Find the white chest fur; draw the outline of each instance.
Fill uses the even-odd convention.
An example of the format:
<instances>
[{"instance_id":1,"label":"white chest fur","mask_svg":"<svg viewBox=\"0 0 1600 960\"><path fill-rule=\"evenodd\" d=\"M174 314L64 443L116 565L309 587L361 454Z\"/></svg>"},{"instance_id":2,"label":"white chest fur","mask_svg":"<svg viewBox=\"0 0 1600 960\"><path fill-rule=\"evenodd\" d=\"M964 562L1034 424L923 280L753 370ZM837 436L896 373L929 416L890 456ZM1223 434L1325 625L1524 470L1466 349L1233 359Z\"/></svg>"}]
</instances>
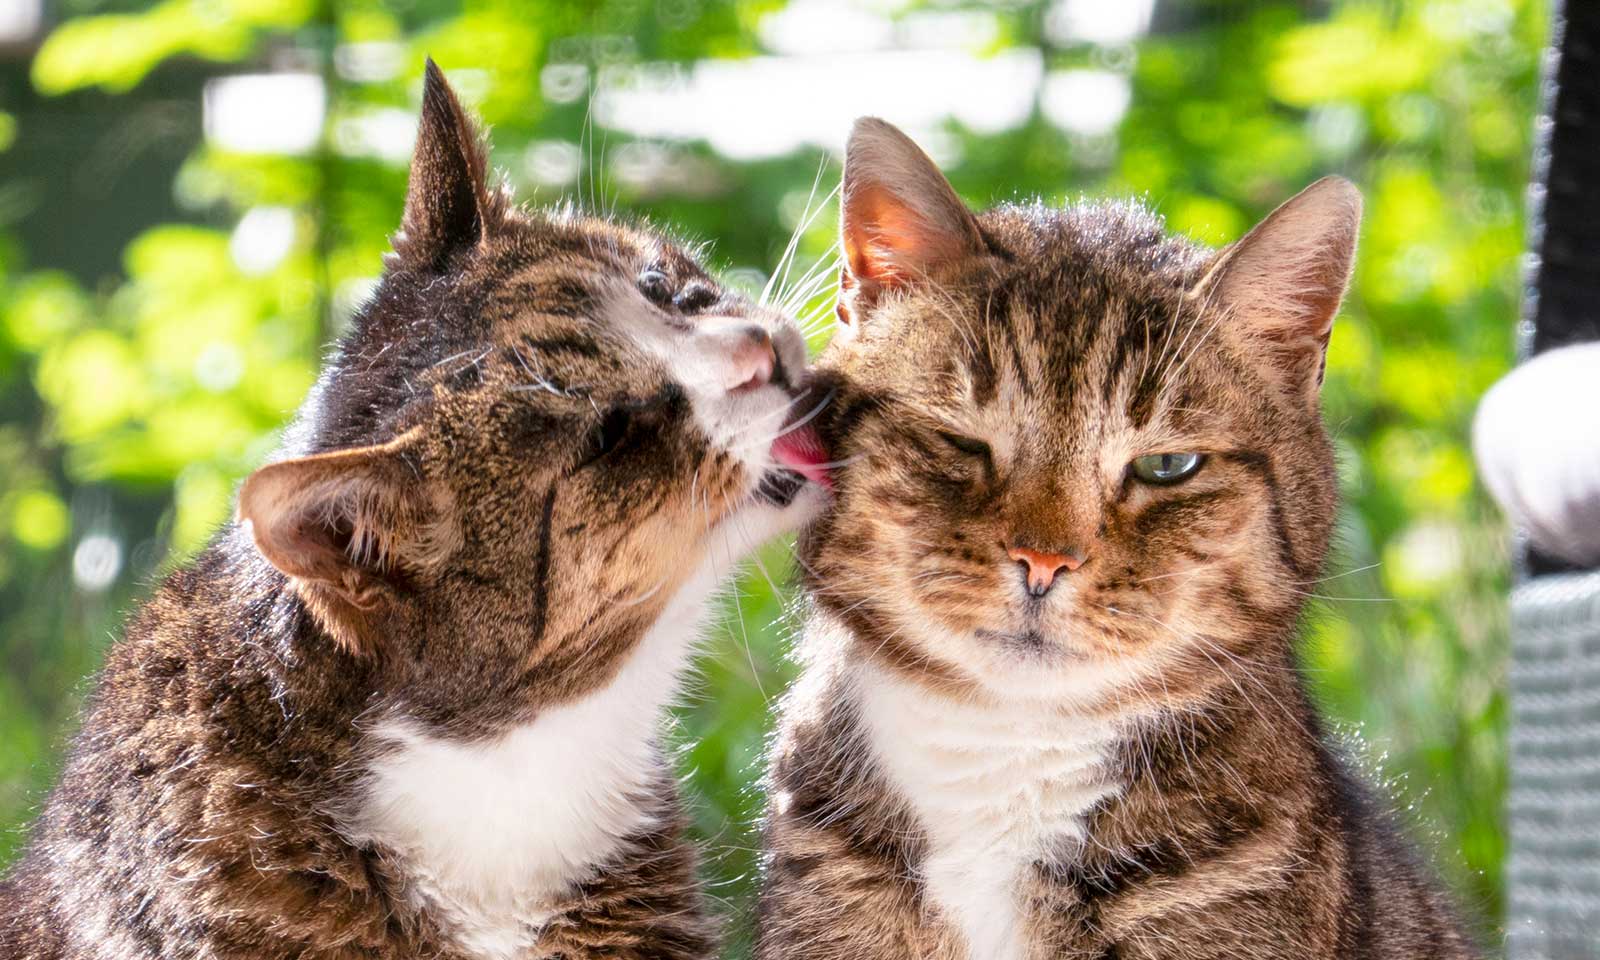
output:
<instances>
[{"instance_id":1,"label":"white chest fur","mask_svg":"<svg viewBox=\"0 0 1600 960\"><path fill-rule=\"evenodd\" d=\"M857 679L857 696L873 752L885 774L907 799L928 838L928 853L920 876L932 904L965 935L971 960L1021 960L1024 956L1019 889L1023 871L1047 852L1057 852L1085 836L1087 813L1116 789L1104 766L1116 734L1113 726L1026 703L982 707L937 697L877 668L865 665Z\"/></svg>"},{"instance_id":2,"label":"white chest fur","mask_svg":"<svg viewBox=\"0 0 1600 960\"><path fill-rule=\"evenodd\" d=\"M682 588L609 685L572 704L542 712L534 721L486 743L462 744L430 736L399 720L380 723L373 734L391 747L371 766L362 804L346 827L357 838L379 841L401 857L420 905L436 914L466 950L487 960L527 958L552 902L621 851L626 837L651 824L638 799L660 773L655 745L663 713L676 692L718 571L708 564Z\"/></svg>"}]
</instances>

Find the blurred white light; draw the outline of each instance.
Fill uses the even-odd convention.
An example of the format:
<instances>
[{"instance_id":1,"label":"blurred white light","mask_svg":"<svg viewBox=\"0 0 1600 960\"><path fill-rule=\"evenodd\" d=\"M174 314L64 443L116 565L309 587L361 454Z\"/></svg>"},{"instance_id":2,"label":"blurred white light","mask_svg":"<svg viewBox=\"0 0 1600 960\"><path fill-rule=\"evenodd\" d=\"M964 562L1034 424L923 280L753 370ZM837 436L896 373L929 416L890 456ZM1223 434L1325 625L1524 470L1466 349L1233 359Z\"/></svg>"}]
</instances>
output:
<instances>
[{"instance_id":1,"label":"blurred white light","mask_svg":"<svg viewBox=\"0 0 1600 960\"><path fill-rule=\"evenodd\" d=\"M1045 14L1045 35L1052 41L1059 44L1082 42L1100 44L1128 43L1148 31L1155 0L1057 0Z\"/></svg>"},{"instance_id":2,"label":"blurred white light","mask_svg":"<svg viewBox=\"0 0 1600 960\"><path fill-rule=\"evenodd\" d=\"M645 141L636 141L619 145L612 153L609 159L610 168L620 182L637 187L646 186L663 180L673 159L664 144Z\"/></svg>"},{"instance_id":3,"label":"blurred white light","mask_svg":"<svg viewBox=\"0 0 1600 960\"><path fill-rule=\"evenodd\" d=\"M118 540L106 534L94 534L85 537L78 545L73 554L73 571L75 581L79 588L88 592L99 592L110 586L114 581L122 566L122 547Z\"/></svg>"},{"instance_id":4,"label":"blurred white light","mask_svg":"<svg viewBox=\"0 0 1600 960\"><path fill-rule=\"evenodd\" d=\"M398 164L404 164L411 155L417 129L416 115L409 111L396 108L381 108L361 112L351 116L341 117L334 124L333 141L340 153L351 156L370 156Z\"/></svg>"},{"instance_id":5,"label":"blurred white light","mask_svg":"<svg viewBox=\"0 0 1600 960\"><path fill-rule=\"evenodd\" d=\"M276 73L220 77L207 81L204 90L204 127L207 140L222 148L245 153L296 154L309 152L316 146L321 136L326 108L325 91L321 77L311 73Z\"/></svg>"},{"instance_id":6,"label":"blurred white light","mask_svg":"<svg viewBox=\"0 0 1600 960\"><path fill-rule=\"evenodd\" d=\"M1131 103L1131 89L1128 77L1107 71L1081 69L1053 71L1045 78L1040 105L1043 113L1056 126L1066 132L1083 136L1099 136L1115 130Z\"/></svg>"},{"instance_id":7,"label":"blurred white light","mask_svg":"<svg viewBox=\"0 0 1600 960\"><path fill-rule=\"evenodd\" d=\"M232 234L229 246L230 255L238 269L246 275L262 275L270 272L278 266L292 249L296 230L294 214L290 208L273 206L259 206L250 209L241 219Z\"/></svg>"},{"instance_id":8,"label":"blurred white light","mask_svg":"<svg viewBox=\"0 0 1600 960\"><path fill-rule=\"evenodd\" d=\"M606 168L598 186L603 201L611 179L645 193L666 192L679 196L713 196L726 187L718 169L703 158L675 144L644 140L622 143L604 156Z\"/></svg>"},{"instance_id":9,"label":"blurred white light","mask_svg":"<svg viewBox=\"0 0 1600 960\"><path fill-rule=\"evenodd\" d=\"M1091 52L1088 66L1120 73L1132 73L1137 61L1137 46L1132 43L1097 46Z\"/></svg>"},{"instance_id":10,"label":"blurred white light","mask_svg":"<svg viewBox=\"0 0 1600 960\"><path fill-rule=\"evenodd\" d=\"M1444 522L1424 521L1408 527L1395 540L1394 561L1401 569L1397 571L1400 575L1420 584L1436 585L1447 581L1459 572L1465 555L1463 539L1460 530Z\"/></svg>"},{"instance_id":11,"label":"blurred white light","mask_svg":"<svg viewBox=\"0 0 1600 960\"><path fill-rule=\"evenodd\" d=\"M987 50L1000 36L999 20L994 13L985 11L940 11L914 13L901 18L896 25L898 46L911 49L947 49L977 51Z\"/></svg>"},{"instance_id":12,"label":"blurred white light","mask_svg":"<svg viewBox=\"0 0 1600 960\"><path fill-rule=\"evenodd\" d=\"M234 387L242 377L244 370L244 361L240 350L231 343L215 342L206 346L196 358L194 365L194 375L197 382L206 390L219 393Z\"/></svg>"},{"instance_id":13,"label":"blurred white light","mask_svg":"<svg viewBox=\"0 0 1600 960\"><path fill-rule=\"evenodd\" d=\"M916 136L917 143L930 158L941 168L950 168L959 165L964 157L964 146L960 137L942 128L931 127L919 132Z\"/></svg>"},{"instance_id":14,"label":"blurred white light","mask_svg":"<svg viewBox=\"0 0 1600 960\"><path fill-rule=\"evenodd\" d=\"M581 168L581 154L577 145L567 141L555 140L544 140L531 143L525 152L523 165L525 174L533 183L543 186L560 187L574 183L578 178Z\"/></svg>"},{"instance_id":15,"label":"blurred white light","mask_svg":"<svg viewBox=\"0 0 1600 960\"><path fill-rule=\"evenodd\" d=\"M587 94L589 85L589 71L587 65L580 63L550 63L543 68L540 75L543 98L550 103L571 103L579 101Z\"/></svg>"},{"instance_id":16,"label":"blurred white light","mask_svg":"<svg viewBox=\"0 0 1600 960\"><path fill-rule=\"evenodd\" d=\"M866 52L880 49L888 45L893 36L895 26L889 18L843 0L793 0L780 10L762 18L759 27L760 38L766 47L778 53L799 55Z\"/></svg>"},{"instance_id":17,"label":"blurred white light","mask_svg":"<svg viewBox=\"0 0 1600 960\"><path fill-rule=\"evenodd\" d=\"M340 77L351 82L364 83L376 83L392 80L400 74L404 66L405 48L399 43L388 41L371 41L342 44L334 50L334 66Z\"/></svg>"},{"instance_id":18,"label":"blurred white light","mask_svg":"<svg viewBox=\"0 0 1600 960\"><path fill-rule=\"evenodd\" d=\"M1076 168L1101 169L1108 167L1116 160L1119 143L1114 132L1100 135L1072 135L1070 139L1072 148L1071 161Z\"/></svg>"},{"instance_id":19,"label":"blurred white light","mask_svg":"<svg viewBox=\"0 0 1600 960\"><path fill-rule=\"evenodd\" d=\"M1025 48L987 58L941 51L898 51L819 57L774 57L702 61L689 70L608 68L602 74L593 107L600 123L642 137L672 140L706 140L719 154L738 159L779 156L809 144L839 151L854 119L865 114L882 116L921 138L952 117L979 132L993 133L1016 127L1029 117L1043 72L1039 51Z\"/></svg>"},{"instance_id":20,"label":"blurred white light","mask_svg":"<svg viewBox=\"0 0 1600 960\"><path fill-rule=\"evenodd\" d=\"M0 5L0 44L22 43L30 40L38 33L42 23L42 12L43 0L4 0Z\"/></svg>"},{"instance_id":21,"label":"blurred white light","mask_svg":"<svg viewBox=\"0 0 1600 960\"><path fill-rule=\"evenodd\" d=\"M1513 7L1505 0L1466 0L1466 2L1434 2L1423 5L1421 13L1425 30L1431 35L1446 41L1456 41L1474 34L1485 36L1502 36L1511 30L1515 15Z\"/></svg>"},{"instance_id":22,"label":"blurred white light","mask_svg":"<svg viewBox=\"0 0 1600 960\"><path fill-rule=\"evenodd\" d=\"M493 86L492 78L486 69L477 68L457 67L450 70L449 83L461 102L470 107L475 107L487 98ZM419 103L422 89L420 76L415 81L414 89Z\"/></svg>"},{"instance_id":23,"label":"blurred white light","mask_svg":"<svg viewBox=\"0 0 1600 960\"><path fill-rule=\"evenodd\" d=\"M1349 103L1331 103L1315 107L1308 114L1306 123L1312 141L1324 152L1337 157L1343 157L1352 153L1360 144L1366 133L1365 115L1359 107Z\"/></svg>"},{"instance_id":24,"label":"blurred white light","mask_svg":"<svg viewBox=\"0 0 1600 960\"><path fill-rule=\"evenodd\" d=\"M337 322L342 325L350 320L373 296L379 285L379 277L361 277L344 280L335 289L331 306Z\"/></svg>"}]
</instances>

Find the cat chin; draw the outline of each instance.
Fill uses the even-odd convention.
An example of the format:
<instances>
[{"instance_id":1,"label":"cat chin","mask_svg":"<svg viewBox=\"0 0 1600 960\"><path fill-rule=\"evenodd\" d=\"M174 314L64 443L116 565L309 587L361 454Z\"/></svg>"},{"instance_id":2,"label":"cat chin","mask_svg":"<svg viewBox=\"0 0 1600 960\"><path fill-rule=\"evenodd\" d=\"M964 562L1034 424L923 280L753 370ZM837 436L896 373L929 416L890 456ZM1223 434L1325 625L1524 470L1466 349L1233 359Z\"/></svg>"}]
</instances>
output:
<instances>
[{"instance_id":1,"label":"cat chin","mask_svg":"<svg viewBox=\"0 0 1600 960\"><path fill-rule=\"evenodd\" d=\"M969 633L927 638L935 649L958 651L965 671L994 697L1011 701L1022 700L1060 707L1080 706L1099 710L1106 703L1133 702L1128 693L1151 680L1159 672L1142 658L1132 657L1110 659L1089 654L1084 646L1064 637L1027 637L1015 639L983 629Z\"/></svg>"}]
</instances>

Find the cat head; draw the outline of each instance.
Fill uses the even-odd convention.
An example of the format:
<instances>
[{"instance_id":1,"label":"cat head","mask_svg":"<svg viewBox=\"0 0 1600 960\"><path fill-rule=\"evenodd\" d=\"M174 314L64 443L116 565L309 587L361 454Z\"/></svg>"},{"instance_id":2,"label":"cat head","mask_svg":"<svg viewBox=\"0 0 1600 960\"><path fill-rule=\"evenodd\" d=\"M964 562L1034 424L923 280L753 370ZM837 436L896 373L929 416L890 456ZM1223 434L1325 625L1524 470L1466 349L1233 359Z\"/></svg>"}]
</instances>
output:
<instances>
[{"instance_id":1,"label":"cat head","mask_svg":"<svg viewBox=\"0 0 1600 960\"><path fill-rule=\"evenodd\" d=\"M512 712L534 701L568 699L605 680L684 585L802 519L818 495L771 459L775 436L804 404L804 343L792 322L724 287L681 247L657 232L569 211L520 211L486 181L485 144L431 60L402 223L377 291L354 320L291 433L290 457L261 468L241 488L238 511L261 554L287 577L328 637L350 655L374 661L415 718L448 721L462 703L492 703Z\"/></svg>"},{"instance_id":2,"label":"cat head","mask_svg":"<svg viewBox=\"0 0 1600 960\"><path fill-rule=\"evenodd\" d=\"M1325 178L1290 200L1237 243L1217 253L1165 232L1159 218L1134 204L1007 205L973 216L929 159L895 127L872 119L859 121L849 141L842 194L842 272L838 334L817 365L839 399L819 416L819 428L843 469L835 471L836 505L804 537L801 550L820 608L850 626L868 658L935 686L1051 698L1178 697L1220 680L1220 666L1290 632L1302 598L1323 563L1335 514L1335 469L1317 403L1324 351L1351 269L1360 211L1360 194L1344 179Z\"/></svg>"}]
</instances>

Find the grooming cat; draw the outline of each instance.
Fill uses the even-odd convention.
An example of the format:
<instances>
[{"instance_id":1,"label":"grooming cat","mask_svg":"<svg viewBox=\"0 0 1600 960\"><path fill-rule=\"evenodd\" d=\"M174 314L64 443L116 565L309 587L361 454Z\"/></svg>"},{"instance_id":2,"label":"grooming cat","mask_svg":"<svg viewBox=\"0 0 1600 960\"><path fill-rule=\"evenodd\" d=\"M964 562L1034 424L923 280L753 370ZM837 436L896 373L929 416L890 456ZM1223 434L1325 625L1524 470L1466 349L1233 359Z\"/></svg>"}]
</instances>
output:
<instances>
[{"instance_id":1,"label":"grooming cat","mask_svg":"<svg viewBox=\"0 0 1600 960\"><path fill-rule=\"evenodd\" d=\"M817 420L837 460L835 503L802 537L801 553L815 606L800 649L804 672L786 701L773 754L758 954L764 960L1136 958L1463 958L1475 955L1450 907L1389 818L1335 752L1299 675L1292 641L1304 597L1324 564L1337 503L1334 461L1317 405L1324 350L1352 265L1361 200L1348 181L1325 178L1285 204L1239 242L1217 254L1164 232L1159 219L1136 205L1003 206L974 217L925 155L891 125L863 119L849 141L843 184L841 329L815 372L839 397Z\"/></svg>"},{"instance_id":2,"label":"grooming cat","mask_svg":"<svg viewBox=\"0 0 1600 960\"><path fill-rule=\"evenodd\" d=\"M521 212L485 183L485 146L431 61L401 231L383 277L301 412L282 459L256 471L239 492L239 521L162 584L111 651L64 770L20 862L0 887L0 955L9 958L707 958L714 952L672 772L656 737L713 585L749 546L802 520L821 495L770 458L790 456L801 430L773 443L794 407L805 354L795 326L727 291L666 238L573 212Z\"/></svg>"}]
</instances>

